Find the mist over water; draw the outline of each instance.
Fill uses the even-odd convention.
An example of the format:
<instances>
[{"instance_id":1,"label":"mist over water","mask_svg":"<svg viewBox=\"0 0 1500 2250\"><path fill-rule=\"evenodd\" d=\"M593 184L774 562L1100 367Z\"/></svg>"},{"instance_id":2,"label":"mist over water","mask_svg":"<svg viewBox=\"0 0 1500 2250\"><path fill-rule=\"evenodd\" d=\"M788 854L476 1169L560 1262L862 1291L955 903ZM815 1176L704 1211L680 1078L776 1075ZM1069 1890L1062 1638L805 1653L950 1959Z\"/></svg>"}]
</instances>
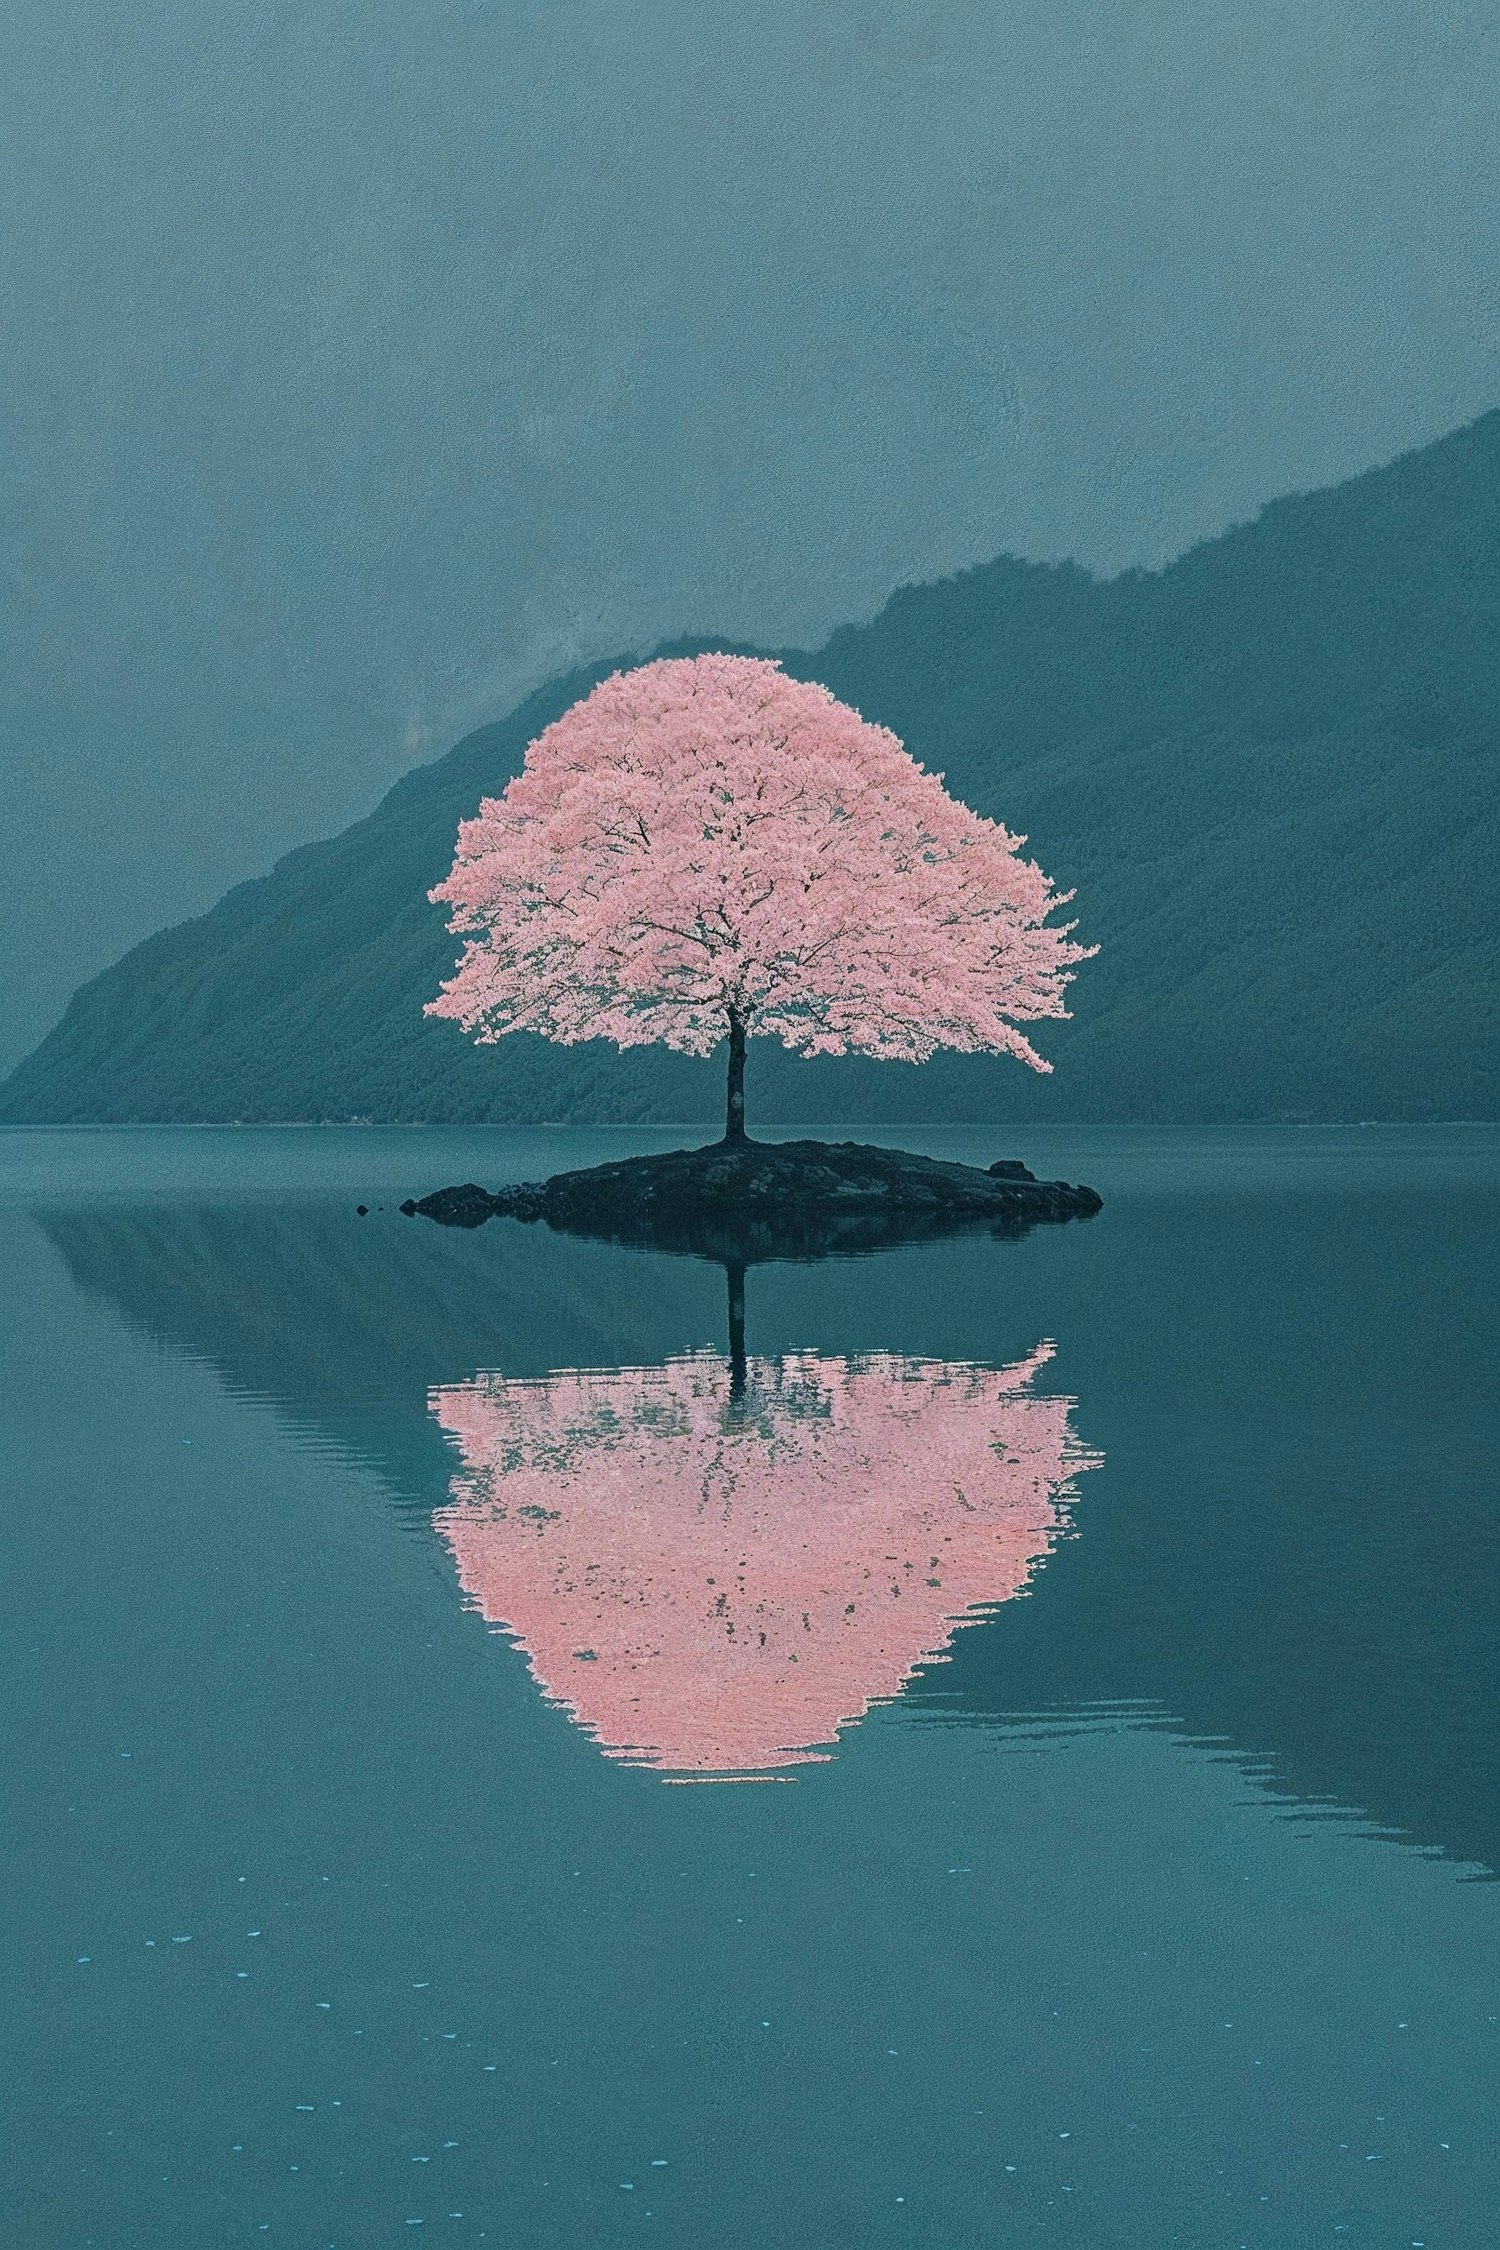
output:
<instances>
[{"instance_id":1,"label":"mist over water","mask_svg":"<svg viewBox=\"0 0 1500 2250\"><path fill-rule=\"evenodd\" d=\"M398 1131L10 1133L0 1136L7 1966L8 2231L37 2247L408 2241L417 2223L465 2241L969 2245L1034 2230L1085 2246L1341 2239L1484 2246L1493 2207L1500 1816L1494 1761L1499 1148L1492 1129L1035 1134L1023 1154L1105 1194L1096 1221L750 1271L737 1359L723 1267L496 1222L467 1235L401 1219L393 1204L446 1178L527 1176L649 1137ZM942 1134L933 1152L990 1157L976 1135ZM778 1786L672 1787L707 1771Z\"/></svg>"}]
</instances>

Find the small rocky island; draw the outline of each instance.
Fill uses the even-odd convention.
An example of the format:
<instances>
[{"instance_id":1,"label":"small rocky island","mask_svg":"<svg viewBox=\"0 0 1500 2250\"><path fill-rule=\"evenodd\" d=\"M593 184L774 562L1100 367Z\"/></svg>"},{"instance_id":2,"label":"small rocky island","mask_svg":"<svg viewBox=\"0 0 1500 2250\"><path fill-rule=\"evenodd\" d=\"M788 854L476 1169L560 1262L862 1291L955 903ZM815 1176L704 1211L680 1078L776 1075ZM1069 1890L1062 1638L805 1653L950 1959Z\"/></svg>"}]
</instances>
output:
<instances>
[{"instance_id":1,"label":"small rocky island","mask_svg":"<svg viewBox=\"0 0 1500 2250\"><path fill-rule=\"evenodd\" d=\"M1015 1236L1037 1225L1093 1216L1103 1201L1092 1188L1039 1179L1018 1160L997 1161L987 1169L854 1142L762 1142L736 1137L701 1148L632 1158L489 1191L474 1183L449 1187L401 1205L403 1213L470 1228L495 1217L540 1220L561 1231L723 1257L734 1262L876 1248L885 1243L978 1228Z\"/></svg>"}]
</instances>

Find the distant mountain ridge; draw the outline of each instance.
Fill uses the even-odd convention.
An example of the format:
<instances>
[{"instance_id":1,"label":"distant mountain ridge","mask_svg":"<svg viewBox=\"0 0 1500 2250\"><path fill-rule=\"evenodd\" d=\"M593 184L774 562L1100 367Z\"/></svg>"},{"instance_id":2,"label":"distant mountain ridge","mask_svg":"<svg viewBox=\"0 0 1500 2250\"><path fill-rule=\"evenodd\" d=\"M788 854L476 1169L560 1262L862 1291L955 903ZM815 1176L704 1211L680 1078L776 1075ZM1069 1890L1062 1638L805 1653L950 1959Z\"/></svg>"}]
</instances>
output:
<instances>
[{"instance_id":1,"label":"distant mountain ridge","mask_svg":"<svg viewBox=\"0 0 1500 2250\"><path fill-rule=\"evenodd\" d=\"M920 1069L847 1060L800 1063L767 1041L751 1048L750 1121L770 1122L1497 1118L1500 1103L1500 411L1333 489L1283 500L1162 570L1097 581L1078 568L1000 560L935 584L901 590L875 619L783 660L893 729L964 798L1029 835L1029 849L1076 900L1082 935L1102 948L1073 987L1074 1022L1042 1028L1050 1079L994 1058L940 1057ZM420 1012L456 952L425 892L449 866L457 821L516 772L529 739L614 665L564 676L396 785L368 818L233 890L206 915L151 937L76 994L60 1022L0 1088L0 1121L37 1123L190 1120L715 1121L719 1068L655 1050L563 1049L520 1036L483 1051Z\"/></svg>"}]
</instances>

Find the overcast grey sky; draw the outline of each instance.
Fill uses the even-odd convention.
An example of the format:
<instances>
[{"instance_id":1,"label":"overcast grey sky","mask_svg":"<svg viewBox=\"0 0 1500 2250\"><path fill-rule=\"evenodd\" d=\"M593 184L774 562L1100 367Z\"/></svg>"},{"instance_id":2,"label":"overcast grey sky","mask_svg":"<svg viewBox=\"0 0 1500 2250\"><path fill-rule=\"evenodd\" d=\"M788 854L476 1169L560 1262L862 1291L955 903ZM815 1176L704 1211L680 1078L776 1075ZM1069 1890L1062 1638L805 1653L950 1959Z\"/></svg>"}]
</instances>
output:
<instances>
[{"instance_id":1,"label":"overcast grey sky","mask_svg":"<svg viewBox=\"0 0 1500 2250\"><path fill-rule=\"evenodd\" d=\"M395 775L566 662L686 629L803 643L876 607L893 586L1009 550L1109 569L1163 559L1284 491L1332 481L1433 437L1500 400L1496 17L1482 0L760 0L742 10L671 0L9 0L0 29L5 617L0 679L6 781L0 851L0 1066L40 1034L74 985L133 939L367 808Z\"/></svg>"}]
</instances>

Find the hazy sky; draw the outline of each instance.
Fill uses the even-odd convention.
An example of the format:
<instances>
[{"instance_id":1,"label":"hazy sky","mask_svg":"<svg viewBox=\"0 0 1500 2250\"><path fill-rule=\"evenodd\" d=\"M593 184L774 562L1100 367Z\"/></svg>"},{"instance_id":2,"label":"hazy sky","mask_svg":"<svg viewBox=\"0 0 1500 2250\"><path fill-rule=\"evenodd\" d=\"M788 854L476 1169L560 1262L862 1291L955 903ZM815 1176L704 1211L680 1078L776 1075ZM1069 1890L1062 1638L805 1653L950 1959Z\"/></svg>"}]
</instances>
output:
<instances>
[{"instance_id":1,"label":"hazy sky","mask_svg":"<svg viewBox=\"0 0 1500 2250\"><path fill-rule=\"evenodd\" d=\"M567 661L688 629L804 643L876 607L893 586L1008 550L1112 568L1166 557L1285 490L1332 481L1434 436L1500 400L1496 16L1476 0L759 0L743 10L666 0L7 0L0 31L3 566L0 1066L38 1036L73 986L133 939L367 808L391 778Z\"/></svg>"}]
</instances>

